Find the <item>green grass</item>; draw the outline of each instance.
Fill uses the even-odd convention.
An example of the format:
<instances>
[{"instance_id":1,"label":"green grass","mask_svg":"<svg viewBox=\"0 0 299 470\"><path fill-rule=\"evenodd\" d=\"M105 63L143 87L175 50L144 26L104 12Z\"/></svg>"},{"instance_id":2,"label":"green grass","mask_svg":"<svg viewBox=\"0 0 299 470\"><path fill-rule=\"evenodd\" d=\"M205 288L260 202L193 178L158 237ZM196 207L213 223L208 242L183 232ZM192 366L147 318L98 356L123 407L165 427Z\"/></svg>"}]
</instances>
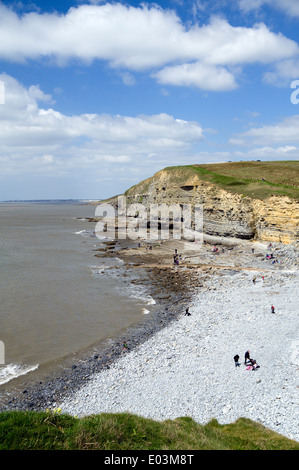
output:
<instances>
[{"instance_id":1,"label":"green grass","mask_svg":"<svg viewBox=\"0 0 299 470\"><path fill-rule=\"evenodd\" d=\"M266 180L275 184L282 184L299 187L299 161L268 161L264 162L254 161L248 161L246 162L231 162L200 165L200 168L210 170L210 171L224 175L233 176L239 178L243 178L256 180L260 180L262 177Z\"/></svg>"},{"instance_id":2,"label":"green grass","mask_svg":"<svg viewBox=\"0 0 299 470\"><path fill-rule=\"evenodd\" d=\"M79 419L55 412L12 411L0 413L0 450L299 450L299 444L263 427L259 424L243 418L231 424L221 425L214 419L204 426L196 423L190 418L181 418L158 422L127 413L94 415Z\"/></svg>"},{"instance_id":3,"label":"green grass","mask_svg":"<svg viewBox=\"0 0 299 470\"><path fill-rule=\"evenodd\" d=\"M168 167L157 173L152 177L145 180L127 190L125 194L128 195L141 194L147 192L151 184L163 172L168 172L167 186L175 191L174 187L184 186L184 183L191 180L195 177L200 181L211 183L227 191L249 197L255 199L265 199L271 196L287 196L293 199L299 200L299 161L272 161L268 162L230 162L214 164L191 165Z\"/></svg>"},{"instance_id":4,"label":"green grass","mask_svg":"<svg viewBox=\"0 0 299 470\"><path fill-rule=\"evenodd\" d=\"M182 174L186 171L186 176L192 174L197 175L200 180L212 183L230 192L242 194L251 198L264 199L271 196L287 196L294 199L299 199L299 161L278 161L276 162L230 162L219 164L191 165L176 167L169 167L165 169L171 173L179 170Z\"/></svg>"}]
</instances>

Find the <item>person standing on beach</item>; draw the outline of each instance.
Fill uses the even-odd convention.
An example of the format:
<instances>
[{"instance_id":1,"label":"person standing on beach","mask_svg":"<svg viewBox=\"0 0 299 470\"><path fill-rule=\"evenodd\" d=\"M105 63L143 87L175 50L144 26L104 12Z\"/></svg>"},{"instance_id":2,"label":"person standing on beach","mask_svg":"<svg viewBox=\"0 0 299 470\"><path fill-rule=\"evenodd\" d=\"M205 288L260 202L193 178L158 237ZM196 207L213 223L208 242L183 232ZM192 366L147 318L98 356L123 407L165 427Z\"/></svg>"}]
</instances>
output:
<instances>
[{"instance_id":1,"label":"person standing on beach","mask_svg":"<svg viewBox=\"0 0 299 470\"><path fill-rule=\"evenodd\" d=\"M248 360L251 364L250 352L249 350L245 352L245 360L244 364L246 365Z\"/></svg>"},{"instance_id":2,"label":"person standing on beach","mask_svg":"<svg viewBox=\"0 0 299 470\"><path fill-rule=\"evenodd\" d=\"M271 307L271 313L273 313L274 315L275 311L273 304Z\"/></svg>"},{"instance_id":3,"label":"person standing on beach","mask_svg":"<svg viewBox=\"0 0 299 470\"><path fill-rule=\"evenodd\" d=\"M189 307L187 307L185 314L186 316L190 316L191 314L189 311Z\"/></svg>"},{"instance_id":4,"label":"person standing on beach","mask_svg":"<svg viewBox=\"0 0 299 470\"><path fill-rule=\"evenodd\" d=\"M239 360L239 355L235 355L234 358L236 368L237 367L241 366L240 365Z\"/></svg>"}]
</instances>

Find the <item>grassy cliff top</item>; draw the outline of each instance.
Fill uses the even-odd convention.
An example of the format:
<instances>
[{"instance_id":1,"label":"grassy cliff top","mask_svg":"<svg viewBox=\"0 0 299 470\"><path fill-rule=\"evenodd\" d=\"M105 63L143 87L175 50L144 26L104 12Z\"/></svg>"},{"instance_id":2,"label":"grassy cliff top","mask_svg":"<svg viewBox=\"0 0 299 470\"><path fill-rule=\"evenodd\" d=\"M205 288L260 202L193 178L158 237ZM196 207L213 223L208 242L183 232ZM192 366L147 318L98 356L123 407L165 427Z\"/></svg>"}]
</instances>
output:
<instances>
[{"instance_id":1,"label":"grassy cliff top","mask_svg":"<svg viewBox=\"0 0 299 470\"><path fill-rule=\"evenodd\" d=\"M159 422L127 413L94 415L79 419L59 413L54 412L6 412L0 413L0 450L137 450L255 450L299 450L299 443L276 433L255 422L242 418L231 424L220 425L215 419L204 425L198 424L190 418L185 417Z\"/></svg>"},{"instance_id":2,"label":"grassy cliff top","mask_svg":"<svg viewBox=\"0 0 299 470\"><path fill-rule=\"evenodd\" d=\"M271 161L267 162L251 161L246 162L232 162L209 164L196 164L192 165L168 167L160 171L150 178L129 189L126 194L132 194L137 191L141 193L146 191L150 184L161 177L167 182L178 186L183 185L188 181L203 181L214 184L230 192L235 193L242 194L251 198L262 199L272 196L288 196L293 199L299 200L299 161Z\"/></svg>"}]
</instances>

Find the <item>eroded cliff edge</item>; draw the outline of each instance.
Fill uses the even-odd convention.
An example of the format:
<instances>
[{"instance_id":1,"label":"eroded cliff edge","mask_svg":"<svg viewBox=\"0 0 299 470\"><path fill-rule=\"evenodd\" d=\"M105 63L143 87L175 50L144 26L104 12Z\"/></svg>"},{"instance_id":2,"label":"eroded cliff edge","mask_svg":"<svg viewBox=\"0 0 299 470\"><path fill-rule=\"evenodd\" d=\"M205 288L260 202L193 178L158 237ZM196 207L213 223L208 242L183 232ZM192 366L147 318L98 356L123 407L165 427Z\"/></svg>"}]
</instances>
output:
<instances>
[{"instance_id":1,"label":"eroded cliff edge","mask_svg":"<svg viewBox=\"0 0 299 470\"><path fill-rule=\"evenodd\" d=\"M262 197L256 196L254 189L259 187L260 183L253 179L250 180L251 189L246 188L245 195L242 191L243 179L226 179L227 189L222 188L219 184L208 181L207 173L194 172L192 167L173 167L159 171L153 176L128 189L125 193L127 204L136 203L142 203L148 210L151 204L190 204L193 208L199 204L203 205L203 232L209 235L288 243L299 242L299 199L296 195L296 183L293 196L283 194L281 187L277 192L277 187L271 186L267 188L268 193ZM260 188L255 192L259 194Z\"/></svg>"}]
</instances>

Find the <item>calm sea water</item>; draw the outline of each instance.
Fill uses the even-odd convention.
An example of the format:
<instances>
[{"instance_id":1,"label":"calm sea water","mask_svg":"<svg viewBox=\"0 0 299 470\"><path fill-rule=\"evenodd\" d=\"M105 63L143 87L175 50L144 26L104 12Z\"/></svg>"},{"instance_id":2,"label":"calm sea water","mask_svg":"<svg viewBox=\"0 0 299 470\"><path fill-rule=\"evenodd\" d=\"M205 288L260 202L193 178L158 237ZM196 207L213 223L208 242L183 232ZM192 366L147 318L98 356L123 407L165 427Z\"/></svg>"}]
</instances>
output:
<instances>
[{"instance_id":1,"label":"calm sea water","mask_svg":"<svg viewBox=\"0 0 299 470\"><path fill-rule=\"evenodd\" d=\"M95 206L73 204L0 203L0 292L1 298L0 321L0 339L5 345L5 364L0 366L0 395L2 386L26 374L27 379L33 370L53 365L56 361L76 353L117 334L124 329L140 320L150 299L142 292L138 293L116 276L100 274L99 265L115 265L116 260L96 258L94 250L100 247L102 242L93 235L95 224L77 218L91 217L95 215Z\"/></svg>"}]
</instances>

